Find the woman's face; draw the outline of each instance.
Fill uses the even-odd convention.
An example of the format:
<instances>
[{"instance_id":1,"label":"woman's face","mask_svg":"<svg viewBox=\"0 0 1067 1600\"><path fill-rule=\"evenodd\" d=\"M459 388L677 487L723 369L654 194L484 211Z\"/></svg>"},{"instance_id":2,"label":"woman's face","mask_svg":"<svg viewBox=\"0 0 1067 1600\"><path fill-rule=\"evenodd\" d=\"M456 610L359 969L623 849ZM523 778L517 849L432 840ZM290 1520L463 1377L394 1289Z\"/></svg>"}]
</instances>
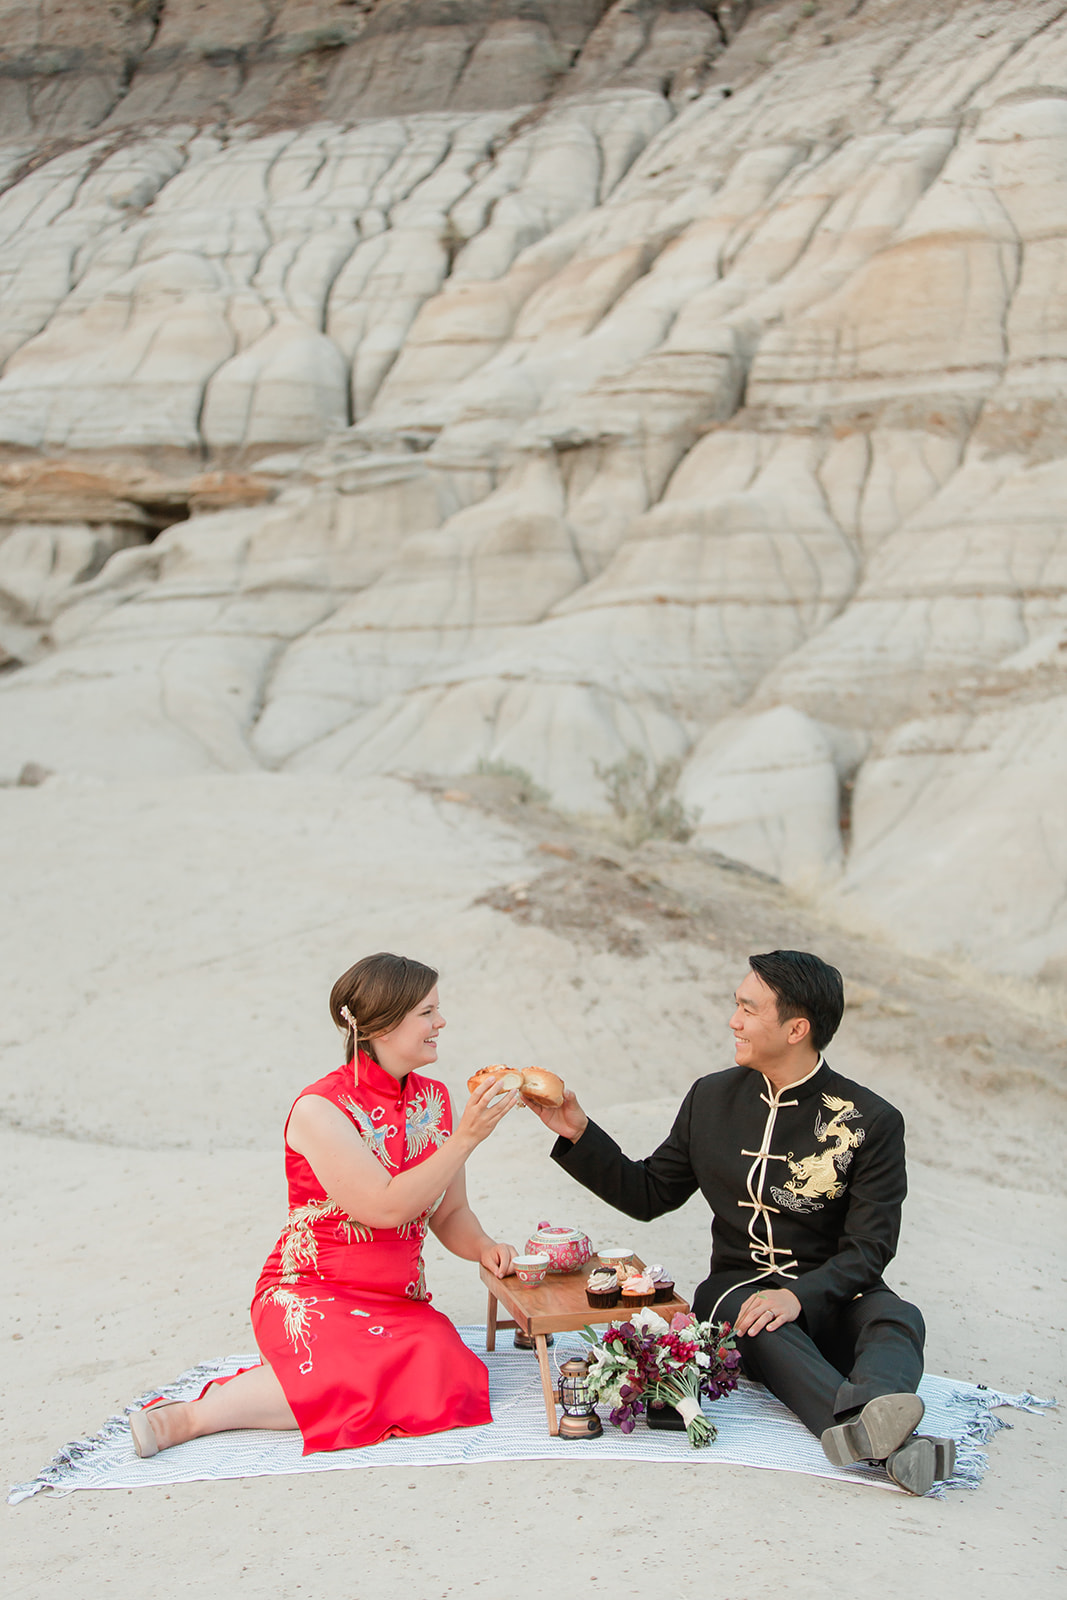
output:
<instances>
[{"instance_id":1,"label":"woman's face","mask_svg":"<svg viewBox=\"0 0 1067 1600\"><path fill-rule=\"evenodd\" d=\"M376 1036L373 1041L379 1062L383 1069L399 1080L404 1078L408 1073L437 1063L437 1034L446 1024L439 1010L438 988L434 986L423 1000L393 1029L387 1033Z\"/></svg>"}]
</instances>

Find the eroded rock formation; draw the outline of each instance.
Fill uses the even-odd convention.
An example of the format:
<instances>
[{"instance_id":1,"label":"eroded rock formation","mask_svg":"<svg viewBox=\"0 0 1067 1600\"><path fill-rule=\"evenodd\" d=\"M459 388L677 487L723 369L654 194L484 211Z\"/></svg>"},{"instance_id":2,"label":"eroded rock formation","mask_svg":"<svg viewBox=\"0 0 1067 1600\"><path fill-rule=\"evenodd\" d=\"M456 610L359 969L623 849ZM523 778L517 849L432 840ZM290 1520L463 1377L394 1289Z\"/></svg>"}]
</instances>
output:
<instances>
[{"instance_id":1,"label":"eroded rock formation","mask_svg":"<svg viewBox=\"0 0 1067 1600\"><path fill-rule=\"evenodd\" d=\"M1066 965L1067 430L1060 390L1067 357L1067 6L1054 3L539 4L249 4L118 8L44 76L41 37L8 38L0 434L8 453L0 579L7 671L0 695L0 775L12 781L27 761L105 775L269 768L300 772L468 771L482 761L522 765L566 808L604 808L604 771L631 752L683 763L678 796L697 818L696 837L907 941L1056 981ZM95 513L56 487L61 472L94 475Z\"/></svg>"}]
</instances>

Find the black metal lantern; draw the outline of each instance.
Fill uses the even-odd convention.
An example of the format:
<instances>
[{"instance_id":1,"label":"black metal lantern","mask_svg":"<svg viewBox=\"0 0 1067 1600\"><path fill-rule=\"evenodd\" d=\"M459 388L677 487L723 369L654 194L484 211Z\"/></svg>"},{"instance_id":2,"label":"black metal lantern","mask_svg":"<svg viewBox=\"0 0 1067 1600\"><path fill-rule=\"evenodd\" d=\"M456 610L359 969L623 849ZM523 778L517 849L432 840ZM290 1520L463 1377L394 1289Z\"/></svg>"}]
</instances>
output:
<instances>
[{"instance_id":1,"label":"black metal lantern","mask_svg":"<svg viewBox=\"0 0 1067 1600\"><path fill-rule=\"evenodd\" d=\"M603 1431L602 1423L593 1406L588 1383L589 1363L582 1359L572 1358L563 1363L560 1369L560 1386L559 1393L563 1411L558 1430L559 1438L568 1440L589 1439L600 1436Z\"/></svg>"}]
</instances>

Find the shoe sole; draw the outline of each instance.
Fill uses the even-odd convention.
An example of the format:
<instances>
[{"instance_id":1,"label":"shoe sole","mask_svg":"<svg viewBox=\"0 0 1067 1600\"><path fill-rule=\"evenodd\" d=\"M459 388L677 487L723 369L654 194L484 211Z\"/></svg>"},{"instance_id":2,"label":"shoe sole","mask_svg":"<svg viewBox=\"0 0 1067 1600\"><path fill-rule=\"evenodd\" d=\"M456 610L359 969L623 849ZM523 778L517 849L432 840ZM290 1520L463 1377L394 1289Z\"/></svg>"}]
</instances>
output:
<instances>
[{"instance_id":1,"label":"shoe sole","mask_svg":"<svg viewBox=\"0 0 1067 1600\"><path fill-rule=\"evenodd\" d=\"M824 1452L833 1464L844 1467L861 1460L884 1460L900 1448L915 1430L923 1416L923 1402L914 1394L902 1393L878 1397L867 1403L859 1414L850 1421L825 1430L820 1439Z\"/></svg>"},{"instance_id":2,"label":"shoe sole","mask_svg":"<svg viewBox=\"0 0 1067 1600\"><path fill-rule=\"evenodd\" d=\"M910 1440L900 1449L887 1458L885 1465L889 1477L908 1493L917 1496L927 1495L935 1482L951 1477L955 1464L956 1449L954 1440L920 1435Z\"/></svg>"},{"instance_id":3,"label":"shoe sole","mask_svg":"<svg viewBox=\"0 0 1067 1600\"><path fill-rule=\"evenodd\" d=\"M915 1437L888 1457L885 1462L886 1473L898 1486L913 1496L924 1496L930 1491L935 1480L936 1451L931 1439Z\"/></svg>"}]
</instances>

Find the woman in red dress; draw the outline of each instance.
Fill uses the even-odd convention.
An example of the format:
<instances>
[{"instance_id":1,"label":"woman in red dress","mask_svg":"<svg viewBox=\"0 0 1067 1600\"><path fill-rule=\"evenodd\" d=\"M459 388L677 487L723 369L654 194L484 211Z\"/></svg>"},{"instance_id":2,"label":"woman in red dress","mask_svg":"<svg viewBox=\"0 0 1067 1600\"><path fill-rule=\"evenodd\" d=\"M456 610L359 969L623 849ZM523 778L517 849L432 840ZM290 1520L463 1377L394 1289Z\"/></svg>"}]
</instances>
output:
<instances>
[{"instance_id":1,"label":"woman in red dress","mask_svg":"<svg viewBox=\"0 0 1067 1600\"><path fill-rule=\"evenodd\" d=\"M347 1036L346 1064L304 1090L292 1107L285 1129L285 1159L289 1193L289 1220L260 1277L252 1304L253 1328L265 1363L210 1385L197 1401L159 1403L130 1416L135 1448L142 1457L209 1432L257 1427L301 1430L305 1452L365 1445L396 1435L415 1435L490 1422L486 1369L443 1315L432 1309L423 1274L422 1245L428 1227L450 1251L505 1276L515 1251L487 1236L467 1203L463 1163L518 1100L516 1092L492 1102L492 1083L472 1095L454 1132L448 1091L421 1070L436 1063L438 1031L446 1024L438 1009L437 972L415 961L381 953L358 962L333 985L330 1015Z\"/></svg>"}]
</instances>

